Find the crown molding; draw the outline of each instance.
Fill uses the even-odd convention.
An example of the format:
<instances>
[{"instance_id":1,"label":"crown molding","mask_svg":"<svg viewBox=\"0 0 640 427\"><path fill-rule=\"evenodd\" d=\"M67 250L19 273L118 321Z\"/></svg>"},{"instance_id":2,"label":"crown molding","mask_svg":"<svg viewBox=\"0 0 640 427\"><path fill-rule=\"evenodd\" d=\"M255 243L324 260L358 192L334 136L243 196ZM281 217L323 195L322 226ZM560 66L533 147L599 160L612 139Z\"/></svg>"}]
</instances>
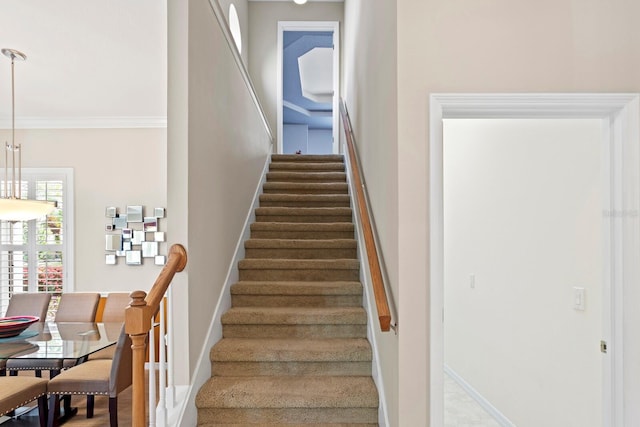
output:
<instances>
[{"instance_id":1,"label":"crown molding","mask_svg":"<svg viewBox=\"0 0 640 427\"><path fill-rule=\"evenodd\" d=\"M106 116L104 117L16 117L16 129L74 129L97 128L167 128L167 120L166 116L117 117ZM9 118L2 118L0 121L0 129L11 129L11 124Z\"/></svg>"}]
</instances>

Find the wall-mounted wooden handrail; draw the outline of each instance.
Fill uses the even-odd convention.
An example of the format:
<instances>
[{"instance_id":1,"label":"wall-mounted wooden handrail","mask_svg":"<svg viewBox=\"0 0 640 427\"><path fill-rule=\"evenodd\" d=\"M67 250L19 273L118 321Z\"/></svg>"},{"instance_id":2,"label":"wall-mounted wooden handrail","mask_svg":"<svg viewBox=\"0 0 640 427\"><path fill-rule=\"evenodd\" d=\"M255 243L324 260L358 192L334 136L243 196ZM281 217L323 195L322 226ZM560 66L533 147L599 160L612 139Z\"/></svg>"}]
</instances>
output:
<instances>
[{"instance_id":1,"label":"wall-mounted wooden handrail","mask_svg":"<svg viewBox=\"0 0 640 427\"><path fill-rule=\"evenodd\" d=\"M381 331L386 332L392 328L391 321L391 316L382 270L371 219L369 213L369 207L365 193L365 189L358 160L353 133L350 120L344 101L340 101L340 111L342 122L344 127L350 167L358 204L358 210L363 232L363 237L365 244L372 286Z\"/></svg>"},{"instance_id":2,"label":"wall-mounted wooden handrail","mask_svg":"<svg viewBox=\"0 0 640 427\"><path fill-rule=\"evenodd\" d=\"M144 368L146 356L146 338L151 328L153 318L160 308L160 304L176 272L183 271L187 263L187 252L181 244L173 244L170 249L167 262L159 274L153 286L148 294L143 291L135 291L130 294L132 300L125 312L125 331L131 337L133 354L132 380L132 427L144 427L146 423L145 418L145 381Z\"/></svg>"}]
</instances>

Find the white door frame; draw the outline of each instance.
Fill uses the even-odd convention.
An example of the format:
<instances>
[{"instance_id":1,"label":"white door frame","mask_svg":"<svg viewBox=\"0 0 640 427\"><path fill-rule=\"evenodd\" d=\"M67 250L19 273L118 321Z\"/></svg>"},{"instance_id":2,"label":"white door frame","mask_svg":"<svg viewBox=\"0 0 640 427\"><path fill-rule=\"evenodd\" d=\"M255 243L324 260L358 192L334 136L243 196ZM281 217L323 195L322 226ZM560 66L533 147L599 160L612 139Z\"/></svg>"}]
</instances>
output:
<instances>
[{"instance_id":1,"label":"white door frame","mask_svg":"<svg viewBox=\"0 0 640 427\"><path fill-rule=\"evenodd\" d=\"M339 94L340 46L339 21L278 21L277 52L277 143L276 145L277 153L283 153L283 86L282 82L283 74L283 35L285 31L332 31L334 48L333 53L333 104L332 108L333 112L332 123L333 141L332 150L334 154L338 154L339 144Z\"/></svg>"},{"instance_id":2,"label":"white door frame","mask_svg":"<svg viewBox=\"0 0 640 427\"><path fill-rule=\"evenodd\" d=\"M430 376L430 390L431 426L444 426L443 371L444 356L443 350L444 266L443 185L443 118L600 118L603 124L603 191L605 195L603 205L603 313L603 338L608 344L608 357L603 357L603 427L625 427L624 420L640 417L640 410L624 404L625 398L630 401L640 396L640 385L638 379L632 380L639 371L632 362L640 357L637 340L631 340L632 327L638 329L637 317L632 318L640 301L639 283L640 271L640 96L636 94L432 94L430 98L430 184ZM624 338L628 344L634 341L633 345L622 346Z\"/></svg>"}]
</instances>

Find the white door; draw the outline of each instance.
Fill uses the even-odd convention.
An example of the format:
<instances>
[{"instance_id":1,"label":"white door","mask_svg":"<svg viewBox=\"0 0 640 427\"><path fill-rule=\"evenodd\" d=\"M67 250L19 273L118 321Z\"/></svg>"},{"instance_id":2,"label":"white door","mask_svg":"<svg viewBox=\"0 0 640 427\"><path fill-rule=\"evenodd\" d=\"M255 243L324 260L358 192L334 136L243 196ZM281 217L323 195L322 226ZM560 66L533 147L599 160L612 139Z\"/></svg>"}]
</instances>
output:
<instances>
[{"instance_id":1,"label":"white door","mask_svg":"<svg viewBox=\"0 0 640 427\"><path fill-rule=\"evenodd\" d=\"M602 362L601 425L609 427L635 426L640 416L637 406L623 404L640 396L639 368L633 362L640 359L635 327L640 321L640 315L636 309L640 301L640 295L636 290L640 275L640 237L637 231L640 221L637 208L640 204L640 96L636 94L431 94L430 99L430 135L429 139L430 247L430 421L433 426L444 426L444 337L447 314L444 310L445 294L445 269L444 154L443 119L477 119L484 118L511 119L561 118L568 119L582 118L599 120L602 131L601 137L602 245L601 265L602 271L602 341L606 348L600 353ZM466 272L467 276L463 282L468 289L483 290L485 273L473 277L475 270ZM569 287L564 307L579 303L580 283L566 283L562 281L564 287ZM533 301L540 304L540 316L545 314L546 301ZM522 402L522 404L545 410L538 402ZM574 161L565 161L567 174L571 174ZM588 307L590 302L588 289L583 303ZM557 334L559 327L549 329L548 334ZM545 342L528 344L545 347ZM574 318L583 314L576 310ZM559 348L553 347L549 352L556 352ZM601 343L597 342L592 346L599 348ZM473 357L483 357L481 352Z\"/></svg>"},{"instance_id":2,"label":"white door","mask_svg":"<svg viewBox=\"0 0 640 427\"><path fill-rule=\"evenodd\" d=\"M602 338L603 254L602 124L600 119L445 119L444 124L444 346L445 384L453 390L464 389L472 401L445 391L445 426L469 425L484 426L493 418L503 425L559 427L601 427L603 388L602 357L598 344Z\"/></svg>"}]
</instances>

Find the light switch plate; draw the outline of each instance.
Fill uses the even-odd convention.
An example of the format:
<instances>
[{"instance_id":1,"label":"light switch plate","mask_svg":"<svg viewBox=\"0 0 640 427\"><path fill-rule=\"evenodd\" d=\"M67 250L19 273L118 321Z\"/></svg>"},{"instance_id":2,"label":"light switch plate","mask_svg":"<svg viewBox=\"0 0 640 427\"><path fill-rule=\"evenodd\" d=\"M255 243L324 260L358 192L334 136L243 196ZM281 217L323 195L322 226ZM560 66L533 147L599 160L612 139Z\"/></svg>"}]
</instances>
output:
<instances>
[{"instance_id":1,"label":"light switch plate","mask_svg":"<svg viewBox=\"0 0 640 427\"><path fill-rule=\"evenodd\" d=\"M573 287L573 307L575 310L584 311L585 309L585 289L582 287Z\"/></svg>"}]
</instances>

